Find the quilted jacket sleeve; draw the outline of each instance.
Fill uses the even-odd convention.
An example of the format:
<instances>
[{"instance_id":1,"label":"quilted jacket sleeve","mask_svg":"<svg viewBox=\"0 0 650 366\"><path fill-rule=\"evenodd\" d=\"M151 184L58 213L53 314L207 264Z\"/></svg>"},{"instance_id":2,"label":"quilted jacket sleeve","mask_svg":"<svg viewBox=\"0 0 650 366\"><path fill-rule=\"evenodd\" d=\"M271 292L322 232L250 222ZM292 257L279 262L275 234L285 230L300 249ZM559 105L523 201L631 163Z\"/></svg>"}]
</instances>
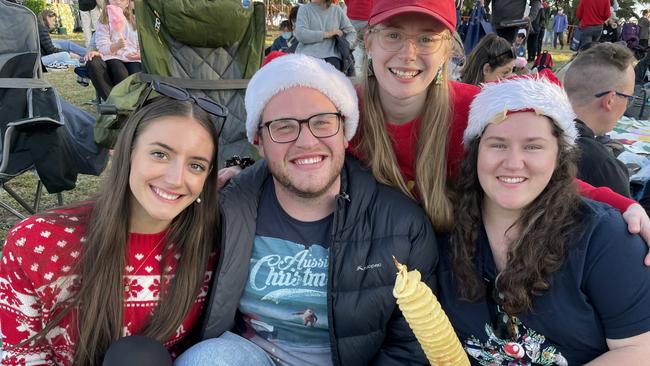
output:
<instances>
[{"instance_id":1,"label":"quilted jacket sleeve","mask_svg":"<svg viewBox=\"0 0 650 366\"><path fill-rule=\"evenodd\" d=\"M373 365L389 366L396 365L430 365L419 343L398 307L396 307L387 328L385 340L379 352L373 361ZM409 268L418 269L422 276L422 280L436 293L437 286L435 270L438 262L438 247L431 223L424 216L422 221L415 224L410 239L412 244L410 256L407 264Z\"/></svg>"}]
</instances>

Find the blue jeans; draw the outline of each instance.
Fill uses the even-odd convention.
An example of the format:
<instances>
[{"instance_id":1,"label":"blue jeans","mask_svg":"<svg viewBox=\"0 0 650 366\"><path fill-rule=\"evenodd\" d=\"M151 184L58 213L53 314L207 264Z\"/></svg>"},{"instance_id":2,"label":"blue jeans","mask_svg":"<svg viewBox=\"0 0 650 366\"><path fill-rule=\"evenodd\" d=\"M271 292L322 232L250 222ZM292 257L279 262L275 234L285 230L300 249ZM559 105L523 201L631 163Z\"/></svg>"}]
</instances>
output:
<instances>
[{"instance_id":1,"label":"blue jeans","mask_svg":"<svg viewBox=\"0 0 650 366\"><path fill-rule=\"evenodd\" d=\"M84 57L86 53L86 49L76 43L69 40L53 40L53 44L58 48L64 51L77 54L78 55L83 58Z\"/></svg>"},{"instance_id":2,"label":"blue jeans","mask_svg":"<svg viewBox=\"0 0 650 366\"><path fill-rule=\"evenodd\" d=\"M60 65L67 65L71 66L76 67L80 65L79 60L72 58L68 52L62 51L64 52L58 52L53 54L47 55L41 57L43 64L47 67L51 66L55 64Z\"/></svg>"},{"instance_id":3,"label":"blue jeans","mask_svg":"<svg viewBox=\"0 0 650 366\"><path fill-rule=\"evenodd\" d=\"M599 25L595 26L591 26L581 29L580 43L580 47L581 47L588 43L594 42L598 42L601 36L603 29L603 25Z\"/></svg>"},{"instance_id":4,"label":"blue jeans","mask_svg":"<svg viewBox=\"0 0 650 366\"><path fill-rule=\"evenodd\" d=\"M179 356L175 361L174 366L193 366L197 365L214 366L247 366L251 365L260 366L276 366L267 353L255 344L231 332L225 332L220 337L205 340L194 345Z\"/></svg>"}]
</instances>

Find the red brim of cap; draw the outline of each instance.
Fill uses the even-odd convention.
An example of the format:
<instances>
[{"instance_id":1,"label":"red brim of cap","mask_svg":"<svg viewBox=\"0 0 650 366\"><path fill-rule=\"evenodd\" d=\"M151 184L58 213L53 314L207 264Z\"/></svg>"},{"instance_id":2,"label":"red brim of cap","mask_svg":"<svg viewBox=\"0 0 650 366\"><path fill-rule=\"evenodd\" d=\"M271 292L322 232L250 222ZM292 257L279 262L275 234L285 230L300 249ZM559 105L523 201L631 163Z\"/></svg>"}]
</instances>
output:
<instances>
[{"instance_id":1,"label":"red brim of cap","mask_svg":"<svg viewBox=\"0 0 650 366\"><path fill-rule=\"evenodd\" d=\"M394 16L406 13L418 13L426 15L432 17L443 24L446 28L453 32L455 31L455 26L448 21L443 18L439 15L429 10L416 6L403 6L385 11L374 16L369 19L369 26L373 26L377 24L381 23Z\"/></svg>"}]
</instances>

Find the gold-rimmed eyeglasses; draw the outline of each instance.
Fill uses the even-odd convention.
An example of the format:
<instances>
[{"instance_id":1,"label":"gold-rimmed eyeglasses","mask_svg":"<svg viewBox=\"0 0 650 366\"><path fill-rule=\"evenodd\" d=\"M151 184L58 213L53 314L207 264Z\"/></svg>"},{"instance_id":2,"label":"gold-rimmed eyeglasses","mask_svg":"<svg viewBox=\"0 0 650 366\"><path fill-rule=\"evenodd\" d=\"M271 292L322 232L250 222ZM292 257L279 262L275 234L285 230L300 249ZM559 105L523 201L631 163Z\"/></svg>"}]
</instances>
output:
<instances>
[{"instance_id":1,"label":"gold-rimmed eyeglasses","mask_svg":"<svg viewBox=\"0 0 650 366\"><path fill-rule=\"evenodd\" d=\"M412 42L416 48L418 54L430 54L439 50L444 42L448 41L452 38L449 34L445 33L426 32L415 35L410 35L400 30L393 28L374 28L369 31L376 34L380 47L389 52L397 52L401 50L409 39Z\"/></svg>"}]
</instances>

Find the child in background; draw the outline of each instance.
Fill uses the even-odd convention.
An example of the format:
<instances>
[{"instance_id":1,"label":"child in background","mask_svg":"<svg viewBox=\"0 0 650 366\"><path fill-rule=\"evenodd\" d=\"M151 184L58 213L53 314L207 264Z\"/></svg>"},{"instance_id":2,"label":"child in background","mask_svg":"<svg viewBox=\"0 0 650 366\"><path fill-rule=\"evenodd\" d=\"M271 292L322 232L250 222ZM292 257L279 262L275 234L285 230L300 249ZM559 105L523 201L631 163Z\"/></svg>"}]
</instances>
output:
<instances>
[{"instance_id":1,"label":"child in background","mask_svg":"<svg viewBox=\"0 0 650 366\"><path fill-rule=\"evenodd\" d=\"M285 20L280 23L279 29L282 33L275 39L272 45L269 50L266 54L273 51L281 51L285 52L289 46L289 41L293 39L293 34L291 26L289 20Z\"/></svg>"},{"instance_id":2,"label":"child in background","mask_svg":"<svg viewBox=\"0 0 650 366\"><path fill-rule=\"evenodd\" d=\"M122 59L135 60L139 60L139 50L135 47L127 42L126 41L126 28L127 20L124 14L123 9L115 5L110 4L106 6L106 10L108 17L108 22L110 33L110 40L114 43L124 39L125 45L114 53Z\"/></svg>"},{"instance_id":3,"label":"child in background","mask_svg":"<svg viewBox=\"0 0 650 366\"><path fill-rule=\"evenodd\" d=\"M516 56L519 57L526 57L526 36L527 34L525 29L519 29L517 36L515 40Z\"/></svg>"}]
</instances>

